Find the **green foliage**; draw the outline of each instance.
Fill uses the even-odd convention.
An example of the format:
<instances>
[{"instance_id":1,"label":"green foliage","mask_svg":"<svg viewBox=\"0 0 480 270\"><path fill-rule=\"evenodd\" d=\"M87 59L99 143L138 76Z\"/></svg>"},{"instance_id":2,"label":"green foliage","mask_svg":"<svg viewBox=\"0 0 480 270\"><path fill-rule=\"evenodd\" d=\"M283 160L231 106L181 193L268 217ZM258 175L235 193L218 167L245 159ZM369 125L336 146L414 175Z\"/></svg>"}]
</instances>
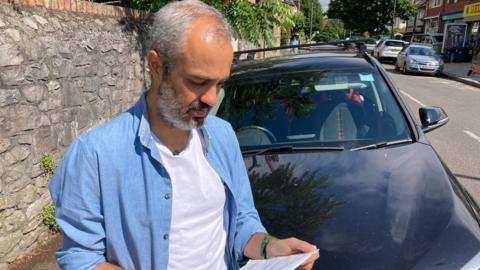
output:
<instances>
[{"instance_id":1,"label":"green foliage","mask_svg":"<svg viewBox=\"0 0 480 270\"><path fill-rule=\"evenodd\" d=\"M308 37L310 34L310 25L312 30L311 33L315 33L319 31L323 28L323 11L322 7L319 2L320 1L314 0L305 0L301 2L300 9L301 12L297 13L299 18L294 20L295 22L295 26L293 29L293 33L303 33Z\"/></svg>"},{"instance_id":2,"label":"green foliage","mask_svg":"<svg viewBox=\"0 0 480 270\"><path fill-rule=\"evenodd\" d=\"M40 161L40 165L46 177L49 178L52 176L56 168L56 166L53 161L52 155L49 153L43 153L41 156Z\"/></svg>"},{"instance_id":3,"label":"green foliage","mask_svg":"<svg viewBox=\"0 0 480 270\"><path fill-rule=\"evenodd\" d=\"M340 38L339 37L339 35L337 27L333 21L329 21L325 27L324 27L319 31L315 37L315 41L319 42L322 41L329 41Z\"/></svg>"},{"instance_id":4,"label":"green foliage","mask_svg":"<svg viewBox=\"0 0 480 270\"><path fill-rule=\"evenodd\" d=\"M329 18L341 19L345 24L346 28L358 33L369 32L371 36L374 36L383 33L385 30L385 26L391 24L395 16L405 20L416 14L417 8L413 1L407 0L397 0L393 1L377 0L364 0L360 1L356 0L332 0L329 5L329 8L327 13ZM394 2L396 3L394 8Z\"/></svg>"},{"instance_id":5,"label":"green foliage","mask_svg":"<svg viewBox=\"0 0 480 270\"><path fill-rule=\"evenodd\" d=\"M206 3L216 7L222 11L234 30L234 34L236 38L250 42L256 46L260 46L263 40L267 46L271 46L275 41L275 37L273 31L273 26L279 27L281 31L288 32L294 27L293 14L290 6L284 3L280 0L269 0L261 2L257 4L251 2L247 0L231 0L225 5L221 5L218 0L207 0Z\"/></svg>"},{"instance_id":6,"label":"green foliage","mask_svg":"<svg viewBox=\"0 0 480 270\"><path fill-rule=\"evenodd\" d=\"M307 23L305 15L301 12L297 12L293 14L292 19L294 23L294 28L292 29L294 32L303 31L304 28L306 27Z\"/></svg>"},{"instance_id":7,"label":"green foliage","mask_svg":"<svg viewBox=\"0 0 480 270\"><path fill-rule=\"evenodd\" d=\"M51 232L56 233L60 231L60 229L57 223L56 224L55 207L50 203L43 207L41 215L43 224L44 224L48 227Z\"/></svg>"},{"instance_id":8,"label":"green foliage","mask_svg":"<svg viewBox=\"0 0 480 270\"><path fill-rule=\"evenodd\" d=\"M289 5L280 0L269 0L263 1L257 4L251 2L247 0L232 0L228 1L218 0L205 0L204 2L216 8L222 12L232 26L236 38L245 40L259 47L264 40L266 45L271 46L275 40L273 32L273 26L279 27L283 31L289 31L294 26L293 13ZM123 3L128 7L155 12L163 6L173 0L127 0Z\"/></svg>"},{"instance_id":9,"label":"green foliage","mask_svg":"<svg viewBox=\"0 0 480 270\"><path fill-rule=\"evenodd\" d=\"M41 215L42 221L53 233L59 232L59 227L55 219L55 207L50 203L43 207ZM53 156L49 153L42 153L40 160L40 165L44 173L45 177L51 178L56 168L56 164L53 161Z\"/></svg>"},{"instance_id":10,"label":"green foliage","mask_svg":"<svg viewBox=\"0 0 480 270\"><path fill-rule=\"evenodd\" d=\"M345 26L343 22L344 21L339 20L335 20L334 25L335 25L337 34L340 39L344 39L346 36L346 31Z\"/></svg>"}]
</instances>

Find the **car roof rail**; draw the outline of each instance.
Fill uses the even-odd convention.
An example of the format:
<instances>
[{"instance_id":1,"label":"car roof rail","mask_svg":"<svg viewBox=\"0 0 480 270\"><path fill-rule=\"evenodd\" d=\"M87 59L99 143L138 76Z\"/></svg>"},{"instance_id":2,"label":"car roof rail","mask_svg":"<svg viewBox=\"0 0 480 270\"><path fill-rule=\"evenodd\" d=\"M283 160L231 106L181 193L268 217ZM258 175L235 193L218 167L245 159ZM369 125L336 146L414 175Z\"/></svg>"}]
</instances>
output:
<instances>
[{"instance_id":1,"label":"car roof rail","mask_svg":"<svg viewBox=\"0 0 480 270\"><path fill-rule=\"evenodd\" d=\"M275 47L254 49L240 51L234 52L233 64L235 64L246 61L255 60L256 53L263 52L283 50L290 49L298 49L297 52L290 53L285 55L292 55L308 53L318 51L326 52L339 51L356 51L363 55L367 54L365 43L368 39L366 37L365 39L351 40L342 40L336 41L322 42L307 44L291 45ZM327 45L341 45L341 48L321 48ZM243 59L241 59L242 55L246 55L244 54L248 55ZM300 52L301 49L305 52Z\"/></svg>"}]
</instances>

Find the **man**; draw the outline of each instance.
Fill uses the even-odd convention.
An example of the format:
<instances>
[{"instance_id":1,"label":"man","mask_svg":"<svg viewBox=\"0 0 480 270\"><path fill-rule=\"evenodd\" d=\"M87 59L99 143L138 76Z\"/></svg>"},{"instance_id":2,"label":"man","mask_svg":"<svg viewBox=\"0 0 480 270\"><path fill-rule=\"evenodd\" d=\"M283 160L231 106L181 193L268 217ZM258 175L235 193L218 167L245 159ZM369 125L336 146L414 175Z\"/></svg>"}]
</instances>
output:
<instances>
[{"instance_id":1,"label":"man","mask_svg":"<svg viewBox=\"0 0 480 270\"><path fill-rule=\"evenodd\" d=\"M296 36L293 36L292 40L291 41L291 46L295 46L299 45L299 42ZM298 52L298 48L291 48L291 52L296 53Z\"/></svg>"},{"instance_id":2,"label":"man","mask_svg":"<svg viewBox=\"0 0 480 270\"><path fill-rule=\"evenodd\" d=\"M58 263L64 269L238 269L238 261L248 258L257 259L314 251L317 247L293 238L281 240L270 237L262 226L254 205L246 171L235 135L229 123L208 115L209 110L217 101L217 94L222 84L228 77L233 56L230 27L218 11L196 0L170 3L156 13L151 35L151 47L147 56L152 81L150 88L131 109L109 122L77 138L68 149L49 186L57 211L57 220L63 233L63 247L57 253ZM300 269L311 269L318 253L304 263Z\"/></svg>"}]
</instances>

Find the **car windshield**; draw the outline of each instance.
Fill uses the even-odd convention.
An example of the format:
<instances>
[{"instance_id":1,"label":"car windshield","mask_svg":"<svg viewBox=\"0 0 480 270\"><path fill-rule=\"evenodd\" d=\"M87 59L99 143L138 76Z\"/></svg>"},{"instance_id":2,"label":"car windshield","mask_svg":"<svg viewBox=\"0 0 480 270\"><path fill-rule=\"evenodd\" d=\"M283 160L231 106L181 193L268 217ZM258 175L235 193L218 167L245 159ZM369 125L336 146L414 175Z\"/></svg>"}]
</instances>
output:
<instances>
[{"instance_id":1,"label":"car windshield","mask_svg":"<svg viewBox=\"0 0 480 270\"><path fill-rule=\"evenodd\" d=\"M368 39L370 40L366 40L365 43L366 44L374 44L375 46L376 42L375 40Z\"/></svg>"},{"instance_id":2,"label":"car windshield","mask_svg":"<svg viewBox=\"0 0 480 270\"><path fill-rule=\"evenodd\" d=\"M428 56L433 56L435 55L435 51L433 49L421 47L411 47L409 50L409 54L411 55Z\"/></svg>"},{"instance_id":3,"label":"car windshield","mask_svg":"<svg viewBox=\"0 0 480 270\"><path fill-rule=\"evenodd\" d=\"M385 44L385 46L394 47L403 47L403 42L399 41L386 41Z\"/></svg>"},{"instance_id":4,"label":"car windshield","mask_svg":"<svg viewBox=\"0 0 480 270\"><path fill-rule=\"evenodd\" d=\"M384 80L374 69L351 69L347 67L342 69L276 73L265 76L253 75L249 78L229 79L221 90L218 103L210 112L230 122L235 131L242 150L252 150L278 146L301 147L333 147L349 149L380 143L411 139L410 130L396 101Z\"/></svg>"}]
</instances>

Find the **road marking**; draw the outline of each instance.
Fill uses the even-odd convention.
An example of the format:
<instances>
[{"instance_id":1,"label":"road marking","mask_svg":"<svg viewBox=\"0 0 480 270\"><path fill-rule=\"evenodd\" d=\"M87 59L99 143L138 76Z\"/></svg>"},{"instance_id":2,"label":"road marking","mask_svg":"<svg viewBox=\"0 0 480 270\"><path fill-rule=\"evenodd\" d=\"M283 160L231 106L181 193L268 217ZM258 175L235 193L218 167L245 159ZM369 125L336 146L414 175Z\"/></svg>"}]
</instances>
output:
<instances>
[{"instance_id":1,"label":"road marking","mask_svg":"<svg viewBox=\"0 0 480 270\"><path fill-rule=\"evenodd\" d=\"M425 107L428 106L424 104L410 95L403 91L401 91L401 93L409 98L418 104L422 107Z\"/></svg>"},{"instance_id":2,"label":"road marking","mask_svg":"<svg viewBox=\"0 0 480 270\"><path fill-rule=\"evenodd\" d=\"M480 142L480 137L471 132L467 130L464 130L464 134L465 133L471 137L479 142Z\"/></svg>"}]
</instances>

